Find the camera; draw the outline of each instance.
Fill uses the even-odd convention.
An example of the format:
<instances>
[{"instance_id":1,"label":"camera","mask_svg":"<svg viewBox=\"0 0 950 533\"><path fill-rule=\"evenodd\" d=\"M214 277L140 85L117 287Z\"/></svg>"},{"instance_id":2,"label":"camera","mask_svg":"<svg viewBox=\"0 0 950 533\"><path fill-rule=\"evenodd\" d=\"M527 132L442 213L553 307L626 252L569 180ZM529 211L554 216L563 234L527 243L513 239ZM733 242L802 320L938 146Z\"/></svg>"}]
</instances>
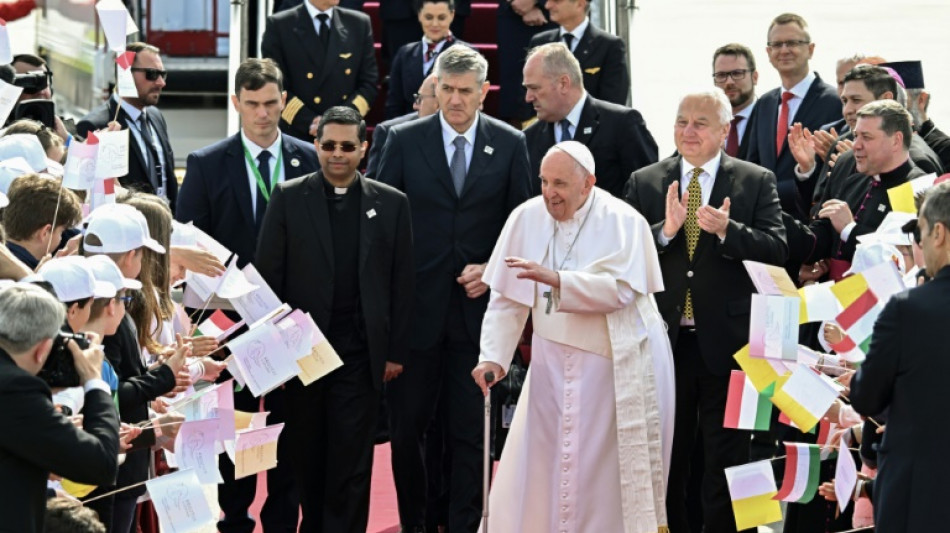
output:
<instances>
[{"instance_id":1,"label":"camera","mask_svg":"<svg viewBox=\"0 0 950 533\"><path fill-rule=\"evenodd\" d=\"M50 85L50 74L42 71L36 71L27 73L17 74L14 80L14 85L23 88L23 92L29 94L36 93L45 89Z\"/></svg>"},{"instance_id":2,"label":"camera","mask_svg":"<svg viewBox=\"0 0 950 533\"><path fill-rule=\"evenodd\" d=\"M38 121L51 130L55 129L55 104L52 100L38 99L21 101L15 105L10 121L13 121L25 118Z\"/></svg>"},{"instance_id":3,"label":"camera","mask_svg":"<svg viewBox=\"0 0 950 533\"><path fill-rule=\"evenodd\" d=\"M80 377L76 369L73 356L68 347L68 341L74 340L82 351L89 347L89 342L83 333L72 333L60 331L54 339L52 348L48 357L38 375L42 379L52 388L66 388L80 386Z\"/></svg>"}]
</instances>

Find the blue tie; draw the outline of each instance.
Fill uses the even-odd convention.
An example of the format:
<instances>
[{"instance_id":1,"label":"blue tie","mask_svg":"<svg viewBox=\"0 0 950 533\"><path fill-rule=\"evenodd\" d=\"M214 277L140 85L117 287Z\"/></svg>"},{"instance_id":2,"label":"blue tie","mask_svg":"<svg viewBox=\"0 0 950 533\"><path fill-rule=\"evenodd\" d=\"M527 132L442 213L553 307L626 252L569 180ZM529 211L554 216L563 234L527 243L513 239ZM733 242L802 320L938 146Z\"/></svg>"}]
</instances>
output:
<instances>
[{"instance_id":1,"label":"blue tie","mask_svg":"<svg viewBox=\"0 0 950 533\"><path fill-rule=\"evenodd\" d=\"M561 129L561 136L560 141L562 142L572 140L572 136L569 129L571 124L569 120L565 119L559 121Z\"/></svg>"},{"instance_id":2,"label":"blue tie","mask_svg":"<svg viewBox=\"0 0 950 533\"><path fill-rule=\"evenodd\" d=\"M265 150L258 155L258 166L261 178L269 193L271 190L271 173L269 163L271 156L269 151ZM257 190L257 196L255 218L255 223L259 231L267 206L267 200L258 185Z\"/></svg>"},{"instance_id":3,"label":"blue tie","mask_svg":"<svg viewBox=\"0 0 950 533\"><path fill-rule=\"evenodd\" d=\"M467 141L464 136L458 135L453 142L455 147L450 166L450 171L456 193L460 196L463 188L466 176L465 146Z\"/></svg>"}]
</instances>

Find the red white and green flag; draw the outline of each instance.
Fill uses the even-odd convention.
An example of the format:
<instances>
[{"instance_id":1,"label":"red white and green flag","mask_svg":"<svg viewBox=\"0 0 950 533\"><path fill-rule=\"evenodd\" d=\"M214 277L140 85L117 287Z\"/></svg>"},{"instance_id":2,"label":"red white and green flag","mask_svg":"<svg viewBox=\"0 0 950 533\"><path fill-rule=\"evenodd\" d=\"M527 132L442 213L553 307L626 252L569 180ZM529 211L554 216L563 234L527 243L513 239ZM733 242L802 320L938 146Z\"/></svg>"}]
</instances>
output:
<instances>
[{"instance_id":1,"label":"red white and green flag","mask_svg":"<svg viewBox=\"0 0 950 533\"><path fill-rule=\"evenodd\" d=\"M210 336L219 341L225 338L238 329L243 323L243 321L236 322L230 319L220 308L204 321L200 323L195 331L195 336Z\"/></svg>"},{"instance_id":2,"label":"red white and green flag","mask_svg":"<svg viewBox=\"0 0 950 533\"><path fill-rule=\"evenodd\" d=\"M888 299L895 294L905 289L896 266L890 261L885 261L849 277L832 286L831 290L844 309L835 319L838 324L846 334L845 338L833 347L844 360L851 362L863 362L870 345L874 324Z\"/></svg>"},{"instance_id":3,"label":"red white and green flag","mask_svg":"<svg viewBox=\"0 0 950 533\"><path fill-rule=\"evenodd\" d=\"M817 492L819 482L820 460L820 447L814 444L786 443L786 458L784 478L780 489L773 499L789 502L806 503L811 501Z\"/></svg>"},{"instance_id":4,"label":"red white and green flag","mask_svg":"<svg viewBox=\"0 0 950 533\"><path fill-rule=\"evenodd\" d=\"M723 426L726 428L752 430L767 430L770 424L772 409L772 405L768 395L759 393L743 371L733 370L731 374L728 392Z\"/></svg>"}]
</instances>

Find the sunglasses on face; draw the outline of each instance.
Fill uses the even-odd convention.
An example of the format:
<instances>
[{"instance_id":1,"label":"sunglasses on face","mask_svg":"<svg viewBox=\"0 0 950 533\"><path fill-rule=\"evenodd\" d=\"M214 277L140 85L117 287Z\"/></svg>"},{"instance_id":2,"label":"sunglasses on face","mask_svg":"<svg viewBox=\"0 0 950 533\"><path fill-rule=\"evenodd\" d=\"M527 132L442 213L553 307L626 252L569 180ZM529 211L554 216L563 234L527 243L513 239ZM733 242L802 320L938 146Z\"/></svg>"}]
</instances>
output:
<instances>
[{"instance_id":1,"label":"sunglasses on face","mask_svg":"<svg viewBox=\"0 0 950 533\"><path fill-rule=\"evenodd\" d=\"M153 68L132 67L130 71L137 72L143 72L147 81L157 81L160 76L163 80L167 79L168 74L168 70L161 70Z\"/></svg>"},{"instance_id":2,"label":"sunglasses on face","mask_svg":"<svg viewBox=\"0 0 950 533\"><path fill-rule=\"evenodd\" d=\"M346 142L338 143L331 141L319 143L320 150L327 152L334 152L338 146L343 153L351 153L357 151L358 145L350 142Z\"/></svg>"}]
</instances>

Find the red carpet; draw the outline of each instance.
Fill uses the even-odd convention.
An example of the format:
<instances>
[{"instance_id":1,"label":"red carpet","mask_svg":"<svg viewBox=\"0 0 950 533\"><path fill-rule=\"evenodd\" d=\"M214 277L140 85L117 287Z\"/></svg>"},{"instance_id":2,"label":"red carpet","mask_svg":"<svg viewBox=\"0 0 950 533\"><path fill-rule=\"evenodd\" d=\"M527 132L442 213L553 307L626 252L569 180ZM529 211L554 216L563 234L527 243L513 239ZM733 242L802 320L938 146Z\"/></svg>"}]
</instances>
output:
<instances>
[{"instance_id":1,"label":"red carpet","mask_svg":"<svg viewBox=\"0 0 950 533\"><path fill-rule=\"evenodd\" d=\"M389 443L375 446L375 452L371 493L369 522L367 533L398 533L399 529L398 512L390 459L390 448ZM262 474L258 478L257 496L250 510L251 516L258 517L266 495L266 485ZM259 523L254 533L263 533Z\"/></svg>"}]
</instances>

